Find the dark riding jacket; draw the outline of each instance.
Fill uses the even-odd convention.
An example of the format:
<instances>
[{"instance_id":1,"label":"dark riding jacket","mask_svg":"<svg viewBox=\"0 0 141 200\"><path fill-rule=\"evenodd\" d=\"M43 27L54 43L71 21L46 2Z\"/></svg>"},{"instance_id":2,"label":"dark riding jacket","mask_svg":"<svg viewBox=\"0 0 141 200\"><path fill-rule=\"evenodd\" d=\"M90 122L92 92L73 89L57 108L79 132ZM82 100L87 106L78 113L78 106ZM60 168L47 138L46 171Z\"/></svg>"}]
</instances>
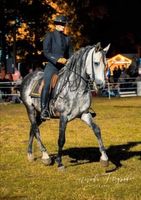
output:
<instances>
[{"instance_id":1,"label":"dark riding jacket","mask_svg":"<svg viewBox=\"0 0 141 200\"><path fill-rule=\"evenodd\" d=\"M70 37L66 35L62 32L55 30L55 31L47 33L43 42L43 51L44 55L47 59L48 63L47 65L54 65L59 71L63 66L61 64L57 63L57 61L58 59L63 57L67 59L73 54L73 49Z\"/></svg>"},{"instance_id":2,"label":"dark riding jacket","mask_svg":"<svg viewBox=\"0 0 141 200\"><path fill-rule=\"evenodd\" d=\"M44 77L43 75L44 83L44 87L42 91L41 98L41 107L44 108L46 104L47 105L48 105L49 99L49 88L51 79L53 75L54 74L58 74L59 71L64 65L57 62L58 59L61 58L65 58L67 59L72 55L73 51L72 45L71 42L70 37L66 36L63 32L60 32L56 30L53 32L49 32L47 33L43 42L43 51L44 55L47 59L47 62L46 66L44 70Z\"/></svg>"}]
</instances>

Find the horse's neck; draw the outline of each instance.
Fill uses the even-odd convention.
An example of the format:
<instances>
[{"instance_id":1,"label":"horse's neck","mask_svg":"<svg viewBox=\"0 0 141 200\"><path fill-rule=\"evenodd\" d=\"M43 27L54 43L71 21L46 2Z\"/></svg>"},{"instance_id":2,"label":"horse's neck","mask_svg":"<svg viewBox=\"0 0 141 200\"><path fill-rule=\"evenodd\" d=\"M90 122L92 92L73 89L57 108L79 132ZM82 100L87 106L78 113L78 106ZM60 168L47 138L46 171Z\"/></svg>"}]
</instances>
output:
<instances>
[{"instance_id":1,"label":"horse's neck","mask_svg":"<svg viewBox=\"0 0 141 200\"><path fill-rule=\"evenodd\" d=\"M69 92L76 91L77 93L77 91L81 92L81 91L83 92L87 86L86 79L86 74L84 69L79 70L75 69L74 70L72 69L73 70L66 69L66 71L65 71L61 74L59 76L56 87L54 89L53 94L53 98L55 98L59 95L61 95L63 93L64 96L64 93L69 94ZM70 74L67 74L68 73Z\"/></svg>"},{"instance_id":2,"label":"horse's neck","mask_svg":"<svg viewBox=\"0 0 141 200\"><path fill-rule=\"evenodd\" d=\"M68 67L67 65L63 70L59 76L58 82L55 88L54 92L54 96L59 93L61 93L64 89L69 92L69 91L76 90L83 91L86 89L88 82L87 84L87 79L88 75L86 74L90 74L93 73L89 70L91 70L93 52L94 48L89 49L91 50L88 49L83 53L81 57L77 57L79 58L74 61L74 67L73 65Z\"/></svg>"}]
</instances>

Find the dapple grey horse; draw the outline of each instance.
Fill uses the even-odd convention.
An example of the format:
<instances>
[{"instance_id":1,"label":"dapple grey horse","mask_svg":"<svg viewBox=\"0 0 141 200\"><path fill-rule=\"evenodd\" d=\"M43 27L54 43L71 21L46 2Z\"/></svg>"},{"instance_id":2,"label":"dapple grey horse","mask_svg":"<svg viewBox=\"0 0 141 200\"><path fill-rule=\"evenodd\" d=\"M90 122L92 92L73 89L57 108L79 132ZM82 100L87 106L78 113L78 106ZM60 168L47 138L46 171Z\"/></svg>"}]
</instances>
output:
<instances>
[{"instance_id":1,"label":"dapple grey horse","mask_svg":"<svg viewBox=\"0 0 141 200\"><path fill-rule=\"evenodd\" d=\"M104 146L102 141L100 128L94 121L89 110L91 103L91 91L89 85L90 82L94 82L97 88L104 87L105 83L105 67L107 62L106 58L106 54L109 49L110 44L105 47L106 48L101 48L100 43L92 46L87 46L82 48L74 53L74 54L68 61L64 68L59 72L58 79L57 83L54 89L53 89L49 107L50 111L52 117L58 115L60 119L59 129L58 146L58 153L56 157L56 161L59 168L63 168L62 155L63 147L65 143L65 133L66 127L68 122L78 117L86 123L94 132L97 138L101 155L100 160L104 162L108 166L108 157ZM51 158L48 153L46 148L43 144L41 140L39 126L42 122L40 118L40 113L41 109L40 102L40 98L35 98L31 97L31 90L35 81L37 81L43 77L43 72L41 71L34 72L29 74L22 81L20 94L24 105L25 105L31 125L29 136L28 155L28 160L33 160L34 156L32 150L32 145L34 137L36 138L39 144L42 155L42 159L44 163L49 164L51 163Z\"/></svg>"}]
</instances>

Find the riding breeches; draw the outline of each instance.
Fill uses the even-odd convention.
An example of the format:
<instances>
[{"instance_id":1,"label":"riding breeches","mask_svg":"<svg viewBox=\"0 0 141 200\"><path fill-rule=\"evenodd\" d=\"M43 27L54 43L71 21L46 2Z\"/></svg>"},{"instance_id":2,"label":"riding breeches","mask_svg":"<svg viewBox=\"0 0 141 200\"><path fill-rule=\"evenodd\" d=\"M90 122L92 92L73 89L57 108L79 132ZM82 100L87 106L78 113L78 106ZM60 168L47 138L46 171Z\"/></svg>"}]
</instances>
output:
<instances>
[{"instance_id":1,"label":"riding breeches","mask_svg":"<svg viewBox=\"0 0 141 200\"><path fill-rule=\"evenodd\" d=\"M42 109L47 106L48 107L49 96L50 96L49 92L51 79L53 74L58 74L58 69L53 65L49 63L48 63L45 68L44 71L44 75L43 77L44 81L44 85L41 96L41 107Z\"/></svg>"}]
</instances>

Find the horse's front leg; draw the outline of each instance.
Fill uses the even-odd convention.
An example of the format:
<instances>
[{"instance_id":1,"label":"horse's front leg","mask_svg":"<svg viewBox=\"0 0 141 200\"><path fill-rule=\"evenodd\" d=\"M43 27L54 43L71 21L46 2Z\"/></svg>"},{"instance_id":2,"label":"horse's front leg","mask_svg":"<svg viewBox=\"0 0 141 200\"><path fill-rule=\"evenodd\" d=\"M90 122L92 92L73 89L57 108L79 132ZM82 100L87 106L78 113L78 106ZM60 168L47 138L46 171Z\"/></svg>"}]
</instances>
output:
<instances>
[{"instance_id":1,"label":"horse's front leg","mask_svg":"<svg viewBox=\"0 0 141 200\"><path fill-rule=\"evenodd\" d=\"M91 127L95 134L98 140L99 147L101 154L101 158L100 158L102 165L106 167L107 165L108 167L108 157L106 153L105 147L104 147L101 135L101 131L98 125L96 125L93 121L92 117L90 113L84 113L83 115L82 113L81 119L85 122Z\"/></svg>"},{"instance_id":2,"label":"horse's front leg","mask_svg":"<svg viewBox=\"0 0 141 200\"><path fill-rule=\"evenodd\" d=\"M67 123L68 121L66 116L60 116L59 132L58 145L58 154L56 160L57 164L58 162L58 167L60 168L64 168L64 166L62 162L62 153L63 147L65 143L65 134Z\"/></svg>"}]
</instances>

